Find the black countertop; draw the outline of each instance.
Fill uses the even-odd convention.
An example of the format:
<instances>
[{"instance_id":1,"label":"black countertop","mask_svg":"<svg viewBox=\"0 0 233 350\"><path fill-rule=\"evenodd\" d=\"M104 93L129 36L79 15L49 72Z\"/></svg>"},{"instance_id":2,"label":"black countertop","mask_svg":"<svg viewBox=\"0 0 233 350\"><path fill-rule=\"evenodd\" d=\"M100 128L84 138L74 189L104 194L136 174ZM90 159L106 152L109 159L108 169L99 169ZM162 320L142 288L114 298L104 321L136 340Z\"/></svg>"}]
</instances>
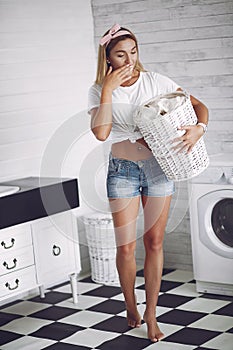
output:
<instances>
[{"instance_id":1,"label":"black countertop","mask_svg":"<svg viewBox=\"0 0 233 350\"><path fill-rule=\"evenodd\" d=\"M61 212L67 211L79 206L78 184L77 179L42 177L28 177L2 183L0 185L13 186L17 186L21 189L17 192L0 198L0 229L41 218Z\"/></svg>"}]
</instances>

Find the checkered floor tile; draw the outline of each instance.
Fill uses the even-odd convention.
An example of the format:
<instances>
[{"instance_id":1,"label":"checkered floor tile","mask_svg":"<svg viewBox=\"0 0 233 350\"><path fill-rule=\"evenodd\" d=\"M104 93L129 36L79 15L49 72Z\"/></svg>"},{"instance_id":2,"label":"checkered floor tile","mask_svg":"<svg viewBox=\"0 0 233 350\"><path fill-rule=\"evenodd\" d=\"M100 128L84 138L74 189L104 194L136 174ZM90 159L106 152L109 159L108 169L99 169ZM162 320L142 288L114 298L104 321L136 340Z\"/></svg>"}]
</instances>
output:
<instances>
[{"instance_id":1,"label":"checkered floor tile","mask_svg":"<svg viewBox=\"0 0 233 350\"><path fill-rule=\"evenodd\" d=\"M233 297L208 294L201 294L196 292L195 283L191 272L176 270L170 270L164 269L157 309L157 318L160 327L166 337L158 343L152 343L147 339L146 330L146 324L142 323L141 328L133 329L128 327L125 317L125 308L123 296L120 288L116 286L109 286L99 285L93 282L90 277L78 281L79 301L77 305L73 305L71 292L69 283L57 286L46 291L45 298L36 297L20 300L0 307L0 350L38 350L42 349L59 350L143 350L192 350L196 349L217 350L232 350L233 338ZM136 291L139 312L143 313L145 306L145 291L143 271L138 271L136 281Z\"/></svg>"}]
</instances>

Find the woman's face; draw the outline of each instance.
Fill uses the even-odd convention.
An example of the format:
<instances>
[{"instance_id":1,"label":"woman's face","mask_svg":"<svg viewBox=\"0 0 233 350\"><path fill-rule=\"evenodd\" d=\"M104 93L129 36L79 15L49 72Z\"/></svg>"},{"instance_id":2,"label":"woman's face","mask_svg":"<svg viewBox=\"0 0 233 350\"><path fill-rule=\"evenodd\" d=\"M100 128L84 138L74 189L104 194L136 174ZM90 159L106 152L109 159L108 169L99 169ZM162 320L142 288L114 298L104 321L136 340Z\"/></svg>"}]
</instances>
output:
<instances>
[{"instance_id":1,"label":"woman's face","mask_svg":"<svg viewBox=\"0 0 233 350\"><path fill-rule=\"evenodd\" d=\"M120 41L111 49L108 59L110 62L110 64L114 70L121 67L126 65L129 64L135 67L136 61L137 63L138 54L135 41L132 39L128 38Z\"/></svg>"}]
</instances>

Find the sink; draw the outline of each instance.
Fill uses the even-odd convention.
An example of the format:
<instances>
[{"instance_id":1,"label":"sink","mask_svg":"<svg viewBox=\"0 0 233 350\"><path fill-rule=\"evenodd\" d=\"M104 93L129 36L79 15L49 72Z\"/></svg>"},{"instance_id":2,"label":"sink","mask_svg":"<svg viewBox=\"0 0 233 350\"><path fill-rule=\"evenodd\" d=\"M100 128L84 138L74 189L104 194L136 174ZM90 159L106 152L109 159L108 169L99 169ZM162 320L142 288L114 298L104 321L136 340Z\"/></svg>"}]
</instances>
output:
<instances>
[{"instance_id":1,"label":"sink","mask_svg":"<svg viewBox=\"0 0 233 350\"><path fill-rule=\"evenodd\" d=\"M0 197L2 197L18 192L20 189L20 187L16 186L10 186L4 185L0 185Z\"/></svg>"}]
</instances>

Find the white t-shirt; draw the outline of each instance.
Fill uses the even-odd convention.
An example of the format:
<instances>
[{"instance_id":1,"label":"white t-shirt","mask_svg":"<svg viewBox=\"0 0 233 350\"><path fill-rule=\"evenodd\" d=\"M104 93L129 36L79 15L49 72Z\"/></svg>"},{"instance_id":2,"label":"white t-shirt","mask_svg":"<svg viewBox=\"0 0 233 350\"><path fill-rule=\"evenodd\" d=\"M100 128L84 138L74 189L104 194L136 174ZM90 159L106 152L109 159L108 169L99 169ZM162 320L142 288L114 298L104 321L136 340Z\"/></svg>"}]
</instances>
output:
<instances>
[{"instance_id":1,"label":"white t-shirt","mask_svg":"<svg viewBox=\"0 0 233 350\"><path fill-rule=\"evenodd\" d=\"M175 91L180 87L176 83L169 78L160 74L152 72L140 72L140 75L138 79L133 85L126 87L120 86L112 92L112 129L108 140L114 143L129 139L132 143L143 137L133 121L133 115L136 107L143 105L149 100L161 94L171 93ZM88 111L99 106L102 86L95 84L89 89L88 100Z\"/></svg>"}]
</instances>

